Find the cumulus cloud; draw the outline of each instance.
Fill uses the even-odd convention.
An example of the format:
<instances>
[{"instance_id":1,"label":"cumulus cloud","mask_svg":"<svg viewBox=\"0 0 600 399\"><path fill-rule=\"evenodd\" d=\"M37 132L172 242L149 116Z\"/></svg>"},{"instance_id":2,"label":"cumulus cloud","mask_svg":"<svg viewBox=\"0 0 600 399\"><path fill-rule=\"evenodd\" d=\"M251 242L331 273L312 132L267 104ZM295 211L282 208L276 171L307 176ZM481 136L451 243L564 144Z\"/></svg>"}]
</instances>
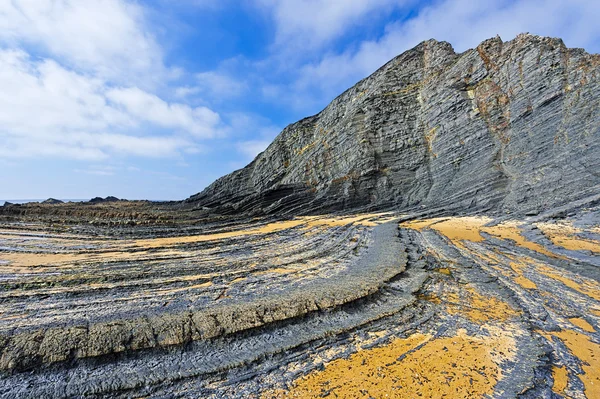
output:
<instances>
[{"instance_id":1,"label":"cumulus cloud","mask_svg":"<svg viewBox=\"0 0 600 399\"><path fill-rule=\"evenodd\" d=\"M62 58L67 65L115 80L138 80L142 76L148 77L162 67L162 51L152 35L144 26L144 13L142 8L135 3L119 0L88 1L84 0L19 0L0 2L0 41L9 45L27 45L42 49L50 56Z\"/></svg>"},{"instance_id":2,"label":"cumulus cloud","mask_svg":"<svg viewBox=\"0 0 600 399\"><path fill-rule=\"evenodd\" d=\"M200 88L196 86L179 86L181 87L176 87L173 94L176 98L183 99L194 95L200 92Z\"/></svg>"},{"instance_id":3,"label":"cumulus cloud","mask_svg":"<svg viewBox=\"0 0 600 399\"><path fill-rule=\"evenodd\" d=\"M52 60L35 60L22 50L0 50L0 115L0 155L10 158L48 156L76 159L103 159L114 153L129 155L158 157L175 155L194 147L191 137L212 137L218 129L219 115L204 107L192 108L184 104L166 102L154 95L137 88L111 88L105 81L68 70ZM167 128L180 131L178 135L169 133L151 136L145 130L148 124L153 128Z\"/></svg>"},{"instance_id":4,"label":"cumulus cloud","mask_svg":"<svg viewBox=\"0 0 600 399\"><path fill-rule=\"evenodd\" d=\"M217 127L220 121L219 115L206 107L199 107L193 108L187 105L179 103L168 103L161 99L157 96L146 92L136 87L124 88L111 89L106 92L106 97L115 103L121 105L128 114L137 118L142 121L146 121L164 127L175 129L179 129L193 134L199 137L208 138L214 136L217 131Z\"/></svg>"},{"instance_id":5,"label":"cumulus cloud","mask_svg":"<svg viewBox=\"0 0 600 399\"><path fill-rule=\"evenodd\" d=\"M221 99L240 96L247 88L246 84L242 81L235 78L230 75L223 72L213 71L209 71L196 74L196 78L198 86L196 87L199 93L207 94L214 98Z\"/></svg>"},{"instance_id":6,"label":"cumulus cloud","mask_svg":"<svg viewBox=\"0 0 600 399\"><path fill-rule=\"evenodd\" d=\"M253 140L243 141L236 144L236 149L248 159L252 159L267 148L272 141L272 139L268 139L266 140Z\"/></svg>"},{"instance_id":7,"label":"cumulus cloud","mask_svg":"<svg viewBox=\"0 0 600 399\"><path fill-rule=\"evenodd\" d=\"M231 136L236 136L240 137L235 142L235 150L243 157L236 166L243 166L243 164L252 159L261 152L265 150L273 140L281 131L281 127L274 125L267 119L254 114L246 113L229 114L229 123L231 131Z\"/></svg>"},{"instance_id":8,"label":"cumulus cloud","mask_svg":"<svg viewBox=\"0 0 600 399\"><path fill-rule=\"evenodd\" d=\"M90 165L90 167L85 169L74 169L74 172L78 173L82 173L91 175L102 176L113 176L117 172L117 168L111 165Z\"/></svg>"},{"instance_id":9,"label":"cumulus cloud","mask_svg":"<svg viewBox=\"0 0 600 399\"><path fill-rule=\"evenodd\" d=\"M0 156L13 159L37 157L47 157L82 160L101 160L113 156L178 157L182 154L198 152L201 145L198 141L217 136L222 129L220 115L206 107L193 107L182 102L168 102L152 91L157 79L163 83L187 73L181 69L164 67L162 50L149 29L144 11L138 3L122 0L84 1L66 0L17 0L0 2L0 130Z\"/></svg>"}]
</instances>

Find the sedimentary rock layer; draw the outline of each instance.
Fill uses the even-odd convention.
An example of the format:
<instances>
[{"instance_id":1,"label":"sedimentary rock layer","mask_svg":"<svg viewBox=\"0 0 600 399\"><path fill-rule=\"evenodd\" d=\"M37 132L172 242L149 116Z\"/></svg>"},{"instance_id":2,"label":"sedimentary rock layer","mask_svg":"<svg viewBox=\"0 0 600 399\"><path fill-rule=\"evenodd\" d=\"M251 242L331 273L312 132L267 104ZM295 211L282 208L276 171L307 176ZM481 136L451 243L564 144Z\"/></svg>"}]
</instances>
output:
<instances>
[{"instance_id":1,"label":"sedimentary rock layer","mask_svg":"<svg viewBox=\"0 0 600 399\"><path fill-rule=\"evenodd\" d=\"M554 395L595 398L600 344L600 273L600 218L598 208L582 203L526 219L465 216L422 219L394 213L335 216L308 216L278 222L262 218L240 222L228 219L203 223L203 233L183 234L182 225L146 227L136 236L134 227L117 237L105 235L112 228L84 225L3 223L0 230L2 290L0 306L1 366L0 395L11 398L98 397L320 397L328 394L351 398L363 395L397 397L457 394L473 397L550 397Z\"/></svg>"},{"instance_id":2,"label":"sedimentary rock layer","mask_svg":"<svg viewBox=\"0 0 600 399\"><path fill-rule=\"evenodd\" d=\"M597 193L600 181L599 169L600 97L600 56L587 54L584 50L567 48L561 40L525 34L507 42L494 38L458 55L448 43L429 40L395 58L376 72L342 94L318 114L287 126L268 148L246 167L219 179L202 192L189 198L187 203L223 213L256 212L295 214L367 206L374 208L443 208L455 210L499 210L515 212L534 212Z\"/></svg>"},{"instance_id":3,"label":"sedimentary rock layer","mask_svg":"<svg viewBox=\"0 0 600 399\"><path fill-rule=\"evenodd\" d=\"M306 217L272 224L260 219L234 230L227 226L212 232L198 235L176 236L173 229L155 229L162 237L116 240L103 237L39 231L42 226L5 225L0 234L3 252L1 257L2 293L0 329L1 345L0 367L5 373L19 372L93 358L104 358L118 354L128 356L135 352L211 340L332 309L380 294L382 286L405 269L405 252L396 235L396 227L386 214L345 217ZM411 301L408 294L397 301L400 308ZM364 320L380 317L376 311ZM386 315L392 307L380 310Z\"/></svg>"}]
</instances>

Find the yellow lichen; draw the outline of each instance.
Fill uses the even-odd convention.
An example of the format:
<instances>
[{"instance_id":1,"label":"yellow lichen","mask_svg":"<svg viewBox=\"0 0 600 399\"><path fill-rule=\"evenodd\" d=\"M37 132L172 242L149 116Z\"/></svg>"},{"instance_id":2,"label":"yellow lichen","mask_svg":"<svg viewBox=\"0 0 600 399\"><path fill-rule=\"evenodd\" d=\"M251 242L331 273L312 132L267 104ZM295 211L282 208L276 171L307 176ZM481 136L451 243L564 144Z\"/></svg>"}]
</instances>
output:
<instances>
[{"instance_id":1,"label":"yellow lichen","mask_svg":"<svg viewBox=\"0 0 600 399\"><path fill-rule=\"evenodd\" d=\"M462 247L461 241L481 242L485 240L481 233L483 232L501 239L505 239L512 240L516 245L556 258L562 258L536 243L527 240L521 233L519 229L519 223L515 221L510 221L504 222L495 226L484 226L493 220L487 217L469 216L465 217L437 218L422 220L418 220L408 221L401 224L402 227L418 230L428 227L438 231L456 244Z\"/></svg>"},{"instance_id":2,"label":"yellow lichen","mask_svg":"<svg viewBox=\"0 0 600 399\"><path fill-rule=\"evenodd\" d=\"M554 245L562 247L569 250L580 251L585 250L600 254L600 242L589 239L585 239L577 237L577 234L582 233L581 229L576 228L569 224L565 223L538 223L537 227L552 241Z\"/></svg>"},{"instance_id":3,"label":"yellow lichen","mask_svg":"<svg viewBox=\"0 0 600 399\"><path fill-rule=\"evenodd\" d=\"M453 292L445 292L441 300L445 302L449 314L458 314L466 316L471 322L482 324L494 321L506 321L521 314L521 310L516 310L505 302L493 296L485 296L480 294L473 288L469 287Z\"/></svg>"},{"instance_id":4,"label":"yellow lichen","mask_svg":"<svg viewBox=\"0 0 600 399\"><path fill-rule=\"evenodd\" d=\"M291 220L269 223L262 226L225 232L185 236L130 240L112 241L108 249L98 250L91 250L62 253L36 253L26 252L2 253L0 260L7 261L9 265L0 265L0 272L32 272L31 267L35 266L37 272L48 271L43 266L51 266L55 270L63 265L70 267L75 263L84 262L139 260L155 260L163 257L190 256L189 252L176 250L169 248L184 244L223 240L238 237L253 235L262 235L294 228L302 228L306 230L315 227L323 229L348 225L359 225L367 227L372 227L385 222L391 221L395 218L390 212L385 213L365 214L337 217L321 216L299 217ZM62 244L81 244L81 240L75 240L69 241L71 237L67 237L62 240ZM60 240L55 241L60 244Z\"/></svg>"},{"instance_id":5,"label":"yellow lichen","mask_svg":"<svg viewBox=\"0 0 600 399\"><path fill-rule=\"evenodd\" d=\"M595 330L593 326L589 324L589 323L585 320L581 318L576 317L572 318L569 318L569 321L574 325L580 328L585 331L590 332L595 332Z\"/></svg>"},{"instance_id":6,"label":"yellow lichen","mask_svg":"<svg viewBox=\"0 0 600 399\"><path fill-rule=\"evenodd\" d=\"M600 301L600 285L595 281L586 279L580 276L577 277L581 282L576 281L572 278L565 276L566 272L556 270L546 265L535 263L537 269L540 273L557 281L561 282L566 286L578 292L594 299Z\"/></svg>"},{"instance_id":7,"label":"yellow lichen","mask_svg":"<svg viewBox=\"0 0 600 399\"><path fill-rule=\"evenodd\" d=\"M433 128L428 131L424 136L426 143L428 152L432 153L435 158L438 155L433 152L433 143L437 135L438 126Z\"/></svg>"},{"instance_id":8,"label":"yellow lichen","mask_svg":"<svg viewBox=\"0 0 600 399\"><path fill-rule=\"evenodd\" d=\"M495 226L483 227L482 231L502 239L509 239L515 242L516 245L553 257L557 257L557 256L542 246L526 239L521 233L519 229L519 223L515 221L508 221Z\"/></svg>"},{"instance_id":9,"label":"yellow lichen","mask_svg":"<svg viewBox=\"0 0 600 399\"><path fill-rule=\"evenodd\" d=\"M512 269L518 276L513 280L518 284L524 288L529 289L537 289L537 285L533 282L527 278L522 275L527 266L526 264L519 262L509 262Z\"/></svg>"},{"instance_id":10,"label":"yellow lichen","mask_svg":"<svg viewBox=\"0 0 600 399\"><path fill-rule=\"evenodd\" d=\"M553 383L552 390L556 393L563 395L568 383L568 372L565 366L560 367L554 366L552 367Z\"/></svg>"},{"instance_id":11,"label":"yellow lichen","mask_svg":"<svg viewBox=\"0 0 600 399\"><path fill-rule=\"evenodd\" d=\"M495 385L502 377L498 364L514 353L514 340L506 335L477 337L468 335L463 331L459 331L457 335L452 337L433 338L429 335L416 334L404 339L396 339L386 346L360 351L346 359L335 360L325 366L325 370L312 373L294 382L289 390L280 389L263 393L262 398L317 398L329 395L339 398L373 397L378 398L440 398L444 397L471 398L483 397L492 393ZM500 351L505 355L497 355Z\"/></svg>"},{"instance_id":12,"label":"yellow lichen","mask_svg":"<svg viewBox=\"0 0 600 399\"><path fill-rule=\"evenodd\" d=\"M296 150L296 153L297 155L301 155L305 152L309 150L314 147L317 143L317 141L316 141L307 145L300 149Z\"/></svg>"},{"instance_id":13,"label":"yellow lichen","mask_svg":"<svg viewBox=\"0 0 600 399\"><path fill-rule=\"evenodd\" d=\"M550 334L560 339L569 349L571 353L581 361L583 373L578 376L584 384L584 393L588 399L596 398L600 398L600 345L592 341L584 334L571 330L564 330L559 332L543 333L548 339Z\"/></svg>"},{"instance_id":14,"label":"yellow lichen","mask_svg":"<svg viewBox=\"0 0 600 399\"><path fill-rule=\"evenodd\" d=\"M438 269L434 269L438 272L449 276L453 274L449 268L436 268Z\"/></svg>"},{"instance_id":15,"label":"yellow lichen","mask_svg":"<svg viewBox=\"0 0 600 399\"><path fill-rule=\"evenodd\" d=\"M432 224L430 227L439 232L455 243L466 240L466 241L479 242L484 241L484 237L480 233L482 227L491 221L491 219L486 217L460 217L458 218L450 218L437 223Z\"/></svg>"}]
</instances>

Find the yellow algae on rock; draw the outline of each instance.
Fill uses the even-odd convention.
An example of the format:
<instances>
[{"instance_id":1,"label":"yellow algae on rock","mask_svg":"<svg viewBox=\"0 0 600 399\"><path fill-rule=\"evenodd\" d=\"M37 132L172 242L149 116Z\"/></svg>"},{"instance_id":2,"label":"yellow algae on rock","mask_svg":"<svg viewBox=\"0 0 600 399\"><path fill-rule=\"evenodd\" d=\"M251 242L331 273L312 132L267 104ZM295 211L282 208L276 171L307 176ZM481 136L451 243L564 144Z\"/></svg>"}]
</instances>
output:
<instances>
[{"instance_id":1,"label":"yellow algae on rock","mask_svg":"<svg viewBox=\"0 0 600 399\"><path fill-rule=\"evenodd\" d=\"M535 263L537 269L540 273L557 281L561 282L566 286L578 292L594 299L600 301L600 285L595 281L583 278L582 276L577 276L578 279L583 280L580 282L576 281L571 278L566 276L566 272L556 270L544 264Z\"/></svg>"},{"instance_id":2,"label":"yellow algae on rock","mask_svg":"<svg viewBox=\"0 0 600 399\"><path fill-rule=\"evenodd\" d=\"M515 221L507 221L494 226L484 226L492 221L490 217L474 216L467 216L465 217L433 218L431 219L407 221L400 224L401 227L417 230L428 228L434 229L449 239L456 245L462 247L459 243L463 241L480 242L486 240L480 233L484 232L493 236L506 240L511 240L518 246L555 258L563 258L553 253L541 245L526 239L521 233L519 227L522 223Z\"/></svg>"},{"instance_id":3,"label":"yellow algae on rock","mask_svg":"<svg viewBox=\"0 0 600 399\"><path fill-rule=\"evenodd\" d=\"M297 270L296 269L286 268L273 268L254 273L255 275L276 274L287 274L297 272Z\"/></svg>"},{"instance_id":4,"label":"yellow algae on rock","mask_svg":"<svg viewBox=\"0 0 600 399\"><path fill-rule=\"evenodd\" d=\"M568 372L565 366L560 367L554 366L552 368L553 383L552 390L556 393L563 395L565 389L566 389L568 382Z\"/></svg>"},{"instance_id":5,"label":"yellow algae on rock","mask_svg":"<svg viewBox=\"0 0 600 399\"><path fill-rule=\"evenodd\" d=\"M438 268L434 270L442 274L450 276L452 275L452 272L450 268L446 268L442 267L443 268Z\"/></svg>"},{"instance_id":6,"label":"yellow algae on rock","mask_svg":"<svg viewBox=\"0 0 600 399\"><path fill-rule=\"evenodd\" d=\"M457 218L451 218L432 224L430 227L439 232L455 243L458 241L463 241L465 240L473 242L479 242L484 241L484 237L480 233L482 227L486 224L492 221L492 219L485 217L459 217Z\"/></svg>"},{"instance_id":7,"label":"yellow algae on rock","mask_svg":"<svg viewBox=\"0 0 600 399\"><path fill-rule=\"evenodd\" d=\"M213 286L213 283L209 281L210 282L207 282L190 286L183 287L171 289L157 290L157 293L166 294L172 294L178 292L186 291L189 290L207 288Z\"/></svg>"},{"instance_id":8,"label":"yellow algae on rock","mask_svg":"<svg viewBox=\"0 0 600 399\"><path fill-rule=\"evenodd\" d=\"M534 282L523 276L524 269L528 266L521 262L510 262L511 269L519 276L513 279L515 282L524 288L529 289L537 289L537 285Z\"/></svg>"},{"instance_id":9,"label":"yellow algae on rock","mask_svg":"<svg viewBox=\"0 0 600 399\"><path fill-rule=\"evenodd\" d=\"M529 289L537 289L537 285L533 282L525 277L521 276L519 276L513 279L519 285L524 288Z\"/></svg>"},{"instance_id":10,"label":"yellow algae on rock","mask_svg":"<svg viewBox=\"0 0 600 399\"><path fill-rule=\"evenodd\" d=\"M562 247L568 250L581 251L589 251L600 254L600 242L594 240L581 238L576 235L584 231L566 223L538 223L537 227L551 240L554 245Z\"/></svg>"},{"instance_id":11,"label":"yellow algae on rock","mask_svg":"<svg viewBox=\"0 0 600 399\"><path fill-rule=\"evenodd\" d=\"M324 371L317 371L295 381L289 390L276 390L263 393L262 398L320 398L326 396L348 399L362 397L387 398L442 398L480 398L492 393L495 385L502 376L498 364L507 358L498 355L498 348L507 348L507 352L512 352L515 341L508 337L487 336L481 337L470 336L461 330L457 335L452 337L433 338L429 335L416 334L404 339L396 339L386 346L360 351L346 359L335 360L325 366Z\"/></svg>"},{"instance_id":12,"label":"yellow algae on rock","mask_svg":"<svg viewBox=\"0 0 600 399\"><path fill-rule=\"evenodd\" d=\"M600 398L600 344L593 342L584 334L571 330L564 330L558 332L544 333L545 336L552 335L560 339L567 346L571 353L581 361L583 374L578 375L584 385L584 393L588 399L593 399Z\"/></svg>"},{"instance_id":13,"label":"yellow algae on rock","mask_svg":"<svg viewBox=\"0 0 600 399\"><path fill-rule=\"evenodd\" d=\"M90 250L79 252L49 253L33 253L29 252L7 253L2 254L2 260L9 262L9 267L18 272L29 272L33 271L20 269L39 265L56 267L63 264L72 264L80 262L117 261L157 259L163 256L173 257L178 256L190 256L189 252L174 250L170 248L178 245L221 240L238 237L261 235L277 232L298 227L304 227L304 230L316 227L322 229L350 225L357 225L372 227L395 219L389 211L384 213L362 214L350 216L333 217L325 216L313 216L299 217L291 220L268 223L261 226L224 232L183 236L114 241L108 249ZM53 240L60 244L75 244L82 240L73 241L66 234L64 239ZM36 267L36 271L45 271Z\"/></svg>"},{"instance_id":14,"label":"yellow algae on rock","mask_svg":"<svg viewBox=\"0 0 600 399\"><path fill-rule=\"evenodd\" d=\"M148 248L158 248L175 245L226 239L241 236L266 234L281 231L288 229L297 227L306 224L306 220L302 219L292 219L292 220L269 223L262 226L241 230L237 230L225 232L199 235L158 238L134 240L134 245L139 247Z\"/></svg>"},{"instance_id":15,"label":"yellow algae on rock","mask_svg":"<svg viewBox=\"0 0 600 399\"><path fill-rule=\"evenodd\" d=\"M437 218L432 218L434 219L429 219L421 220L417 219L404 222L400 223L400 227L406 228L414 230L421 230L440 220L444 220L443 219Z\"/></svg>"},{"instance_id":16,"label":"yellow algae on rock","mask_svg":"<svg viewBox=\"0 0 600 399\"><path fill-rule=\"evenodd\" d=\"M298 218L301 220L305 220L307 223L307 228L316 226L335 227L350 225L359 225L373 227L385 222L397 219L394 217L382 218L391 214L390 212L383 212L385 213L365 214L360 214L352 216L328 217L317 217L311 216Z\"/></svg>"},{"instance_id":17,"label":"yellow algae on rock","mask_svg":"<svg viewBox=\"0 0 600 399\"><path fill-rule=\"evenodd\" d=\"M514 241L516 245L544 254L551 257L559 257L542 246L526 239L521 233L519 227L521 223L514 221L508 221L494 226L483 227L482 231L502 239L508 239Z\"/></svg>"},{"instance_id":18,"label":"yellow algae on rock","mask_svg":"<svg viewBox=\"0 0 600 399\"><path fill-rule=\"evenodd\" d=\"M449 292L444 294L441 301L446 302L446 306L449 314L460 314L465 316L473 322L482 324L492 321L506 321L521 314L522 312L513 308L505 302L493 296L484 296L480 294L472 288L466 288L456 292Z\"/></svg>"},{"instance_id":19,"label":"yellow algae on rock","mask_svg":"<svg viewBox=\"0 0 600 399\"><path fill-rule=\"evenodd\" d=\"M585 320L581 318L573 317L575 318L569 318L569 321L574 325L580 328L585 331L590 332L595 332L595 328L591 325Z\"/></svg>"}]
</instances>

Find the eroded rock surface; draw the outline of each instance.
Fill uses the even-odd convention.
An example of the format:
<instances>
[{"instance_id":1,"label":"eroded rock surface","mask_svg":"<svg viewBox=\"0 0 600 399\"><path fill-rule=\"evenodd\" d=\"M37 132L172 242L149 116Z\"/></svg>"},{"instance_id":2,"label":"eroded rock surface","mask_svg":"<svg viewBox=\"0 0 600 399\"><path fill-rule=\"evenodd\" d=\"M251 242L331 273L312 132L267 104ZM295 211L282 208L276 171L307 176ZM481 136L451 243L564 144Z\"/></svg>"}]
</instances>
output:
<instances>
[{"instance_id":1,"label":"eroded rock surface","mask_svg":"<svg viewBox=\"0 0 600 399\"><path fill-rule=\"evenodd\" d=\"M600 210L589 202L532 217L449 216L421 219L409 214L392 213L308 216L279 221L264 218L207 220L189 226L156 224L141 228L125 223L116 237L114 226L97 225L5 222L0 227L1 300L0 305L0 395L8 398L101 397L259 397L386 397L438 396L497 397L597 397L600 350Z\"/></svg>"},{"instance_id":2,"label":"eroded rock surface","mask_svg":"<svg viewBox=\"0 0 600 399\"><path fill-rule=\"evenodd\" d=\"M565 47L561 40L524 34L506 43L497 38L485 41L476 48L457 55L448 43L429 40L399 56L337 98L320 113L286 127L273 143L248 166L218 180L202 192L188 199L189 203L230 212L244 211L293 214L363 206L403 209L420 206L453 210L496 210L534 212L598 193L600 106L600 56Z\"/></svg>"}]
</instances>

